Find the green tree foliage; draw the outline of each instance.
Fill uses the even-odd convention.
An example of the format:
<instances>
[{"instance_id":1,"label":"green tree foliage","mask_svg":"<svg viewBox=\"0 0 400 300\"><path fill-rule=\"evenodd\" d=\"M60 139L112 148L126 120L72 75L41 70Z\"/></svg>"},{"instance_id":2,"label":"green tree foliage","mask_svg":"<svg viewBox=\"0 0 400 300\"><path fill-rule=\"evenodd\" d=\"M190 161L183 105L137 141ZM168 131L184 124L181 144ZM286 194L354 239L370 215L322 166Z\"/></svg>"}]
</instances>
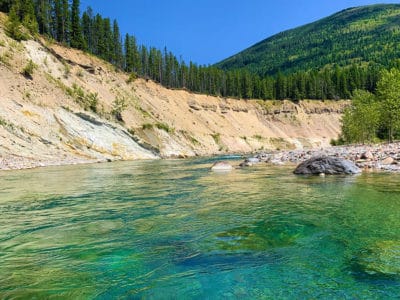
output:
<instances>
[{"instance_id":1,"label":"green tree foliage","mask_svg":"<svg viewBox=\"0 0 400 300\"><path fill-rule=\"evenodd\" d=\"M400 60L393 59L392 50L400 48L391 41L388 36L396 38L400 33L400 26L393 19L400 14L400 5L372 6L342 12L317 24L322 26L310 31L310 25L291 31L283 33L268 40L269 49L268 54L274 57L272 62L265 61L256 55L237 55L241 65L233 65L224 70L216 66L198 65L191 61L187 63L166 49L161 50L138 44L134 36L126 34L123 41L117 21L94 14L90 7L80 16L80 0L55 0L0 0L0 8L7 10L12 3L7 30L8 34L19 40L27 37L23 30L24 26L34 33L38 23L40 32L65 45L84 50L108 61L117 67L142 78L155 81L169 88L187 89L194 92L225 97L268 99L349 99L357 88L375 93L380 72L391 67L400 67ZM348 43L347 39L355 40L363 46L365 41L369 41L363 50L366 54L363 59L359 59L358 47ZM253 58L257 60L260 70L252 67ZM307 61L309 52L313 53L311 62L300 64ZM387 24L376 32L377 24ZM260 43L257 51L263 50L264 43ZM345 55L348 59L342 60L340 55ZM385 44L385 49L375 49Z\"/></svg>"},{"instance_id":2,"label":"green tree foliage","mask_svg":"<svg viewBox=\"0 0 400 300\"><path fill-rule=\"evenodd\" d=\"M19 14L20 14L20 18L22 21L22 25L27 28L30 32L30 33L34 35L38 33L38 24L36 18L33 0L21 0L21 6Z\"/></svg>"},{"instance_id":3,"label":"green tree foliage","mask_svg":"<svg viewBox=\"0 0 400 300\"><path fill-rule=\"evenodd\" d=\"M85 49L85 45L83 36L82 31L80 13L80 1L78 0L74 0L72 1L71 14L71 30L70 43L71 47L79 49Z\"/></svg>"},{"instance_id":4,"label":"green tree foliage","mask_svg":"<svg viewBox=\"0 0 400 300\"><path fill-rule=\"evenodd\" d=\"M400 57L400 49L398 45L400 41L400 24L398 20L400 13L400 5L395 3L390 5L373 5L347 9L313 23L280 33L262 41L247 49L215 65L225 70L245 69L262 77L269 76L276 76L280 71L286 74L292 74L298 71L314 69L319 69L324 66L336 64L340 66L347 66L352 64L375 63L389 67L390 62ZM357 75L355 72L354 82L355 88L357 84Z\"/></svg>"},{"instance_id":5,"label":"green tree foliage","mask_svg":"<svg viewBox=\"0 0 400 300\"><path fill-rule=\"evenodd\" d=\"M391 69L390 71L386 70L383 71L381 79L378 82L377 91L377 95L380 101L381 109L381 115L382 125L387 129L388 137L388 141L393 141L395 135L398 135L400 128L400 71L397 69Z\"/></svg>"},{"instance_id":6,"label":"green tree foliage","mask_svg":"<svg viewBox=\"0 0 400 300\"><path fill-rule=\"evenodd\" d=\"M23 32L22 25L16 11L15 7L12 7L10 11L8 19L5 26L6 33L11 37L18 41L27 39L27 35Z\"/></svg>"},{"instance_id":7,"label":"green tree foliage","mask_svg":"<svg viewBox=\"0 0 400 300\"><path fill-rule=\"evenodd\" d=\"M12 4L10 9L9 18L6 24L6 31L8 35L17 40L27 39L28 35L24 31L22 27L23 26L28 29L31 34L36 34L38 31L38 26L34 9L34 5L32 0L15 0Z\"/></svg>"},{"instance_id":8,"label":"green tree foliage","mask_svg":"<svg viewBox=\"0 0 400 300\"><path fill-rule=\"evenodd\" d=\"M351 106L346 110L342 119L342 139L346 142L369 142L373 141L378 137L387 139L390 143L396 138L400 137L400 70L394 68L390 70L382 70L380 78L377 83L377 87L376 96L366 91L355 91L352 100Z\"/></svg>"},{"instance_id":9,"label":"green tree foliage","mask_svg":"<svg viewBox=\"0 0 400 300\"><path fill-rule=\"evenodd\" d=\"M35 10L38 26L38 28L39 32L47 36L51 36L51 16L52 8L51 6L52 4L50 0L36 0L35 3Z\"/></svg>"},{"instance_id":10,"label":"green tree foliage","mask_svg":"<svg viewBox=\"0 0 400 300\"><path fill-rule=\"evenodd\" d=\"M112 47L112 63L118 67L118 68L122 68L124 59L123 60L122 40L118 23L115 19L113 22L112 41L111 45Z\"/></svg>"},{"instance_id":11,"label":"green tree foliage","mask_svg":"<svg viewBox=\"0 0 400 300\"><path fill-rule=\"evenodd\" d=\"M360 90L356 90L352 98L352 103L350 107L346 109L342 119L342 136L345 141L350 142L360 142L362 143L375 141L376 137L376 134L379 127L380 115L380 104L376 99L375 95L369 92Z\"/></svg>"}]
</instances>

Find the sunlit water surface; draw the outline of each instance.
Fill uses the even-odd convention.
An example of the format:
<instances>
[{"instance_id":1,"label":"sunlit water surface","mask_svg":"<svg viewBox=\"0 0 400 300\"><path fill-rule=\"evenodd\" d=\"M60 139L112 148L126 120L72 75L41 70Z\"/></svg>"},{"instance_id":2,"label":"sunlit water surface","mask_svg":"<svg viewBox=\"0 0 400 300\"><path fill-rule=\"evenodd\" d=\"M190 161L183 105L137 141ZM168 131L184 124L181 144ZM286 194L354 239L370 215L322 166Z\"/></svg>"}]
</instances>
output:
<instances>
[{"instance_id":1,"label":"sunlit water surface","mask_svg":"<svg viewBox=\"0 0 400 300\"><path fill-rule=\"evenodd\" d=\"M50 168L0 173L0 298L50 298L113 299L117 298L174 299L311 299L394 299L400 296L400 175L386 174L365 174L353 177L302 177L292 175L292 167L274 167L262 166L219 174L208 171L213 159L131 162Z\"/></svg>"}]
</instances>

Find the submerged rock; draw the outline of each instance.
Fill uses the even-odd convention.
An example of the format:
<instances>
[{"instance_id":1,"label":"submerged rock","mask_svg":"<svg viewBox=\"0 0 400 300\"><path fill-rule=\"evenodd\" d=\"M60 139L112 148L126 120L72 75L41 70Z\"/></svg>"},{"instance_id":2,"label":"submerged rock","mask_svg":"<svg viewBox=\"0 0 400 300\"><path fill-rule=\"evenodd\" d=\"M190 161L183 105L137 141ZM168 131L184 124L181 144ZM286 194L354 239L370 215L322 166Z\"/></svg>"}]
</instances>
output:
<instances>
[{"instance_id":1,"label":"submerged rock","mask_svg":"<svg viewBox=\"0 0 400 300\"><path fill-rule=\"evenodd\" d=\"M361 252L356 259L356 263L355 265L357 270L369 275L382 276L400 276L400 241L382 241L375 244L370 248L366 250Z\"/></svg>"},{"instance_id":2,"label":"submerged rock","mask_svg":"<svg viewBox=\"0 0 400 300\"><path fill-rule=\"evenodd\" d=\"M253 163L249 162L246 160L245 161L239 164L239 166L243 168L244 167L249 167L253 166Z\"/></svg>"},{"instance_id":3,"label":"submerged rock","mask_svg":"<svg viewBox=\"0 0 400 300\"><path fill-rule=\"evenodd\" d=\"M241 167L250 167L261 162L259 158L255 157L251 157L246 159L244 159L246 160L239 165Z\"/></svg>"},{"instance_id":4,"label":"submerged rock","mask_svg":"<svg viewBox=\"0 0 400 300\"><path fill-rule=\"evenodd\" d=\"M331 175L340 174L356 174L361 173L361 169L358 168L355 164L350 161L343 159L335 157L322 156L318 156L310 159L302 163L294 170L294 174L313 175L318 175L323 173Z\"/></svg>"},{"instance_id":5,"label":"submerged rock","mask_svg":"<svg viewBox=\"0 0 400 300\"><path fill-rule=\"evenodd\" d=\"M211 168L212 171L231 171L233 168L233 166L227 162L221 161L217 161L219 162L214 163L212 167Z\"/></svg>"}]
</instances>

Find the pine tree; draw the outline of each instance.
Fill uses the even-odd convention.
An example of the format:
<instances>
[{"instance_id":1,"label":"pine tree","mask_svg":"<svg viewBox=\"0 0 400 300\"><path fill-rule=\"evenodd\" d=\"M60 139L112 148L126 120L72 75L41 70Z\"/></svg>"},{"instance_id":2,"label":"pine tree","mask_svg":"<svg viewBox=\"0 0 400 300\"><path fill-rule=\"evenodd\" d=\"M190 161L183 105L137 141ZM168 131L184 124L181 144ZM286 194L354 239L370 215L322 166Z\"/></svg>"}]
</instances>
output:
<instances>
[{"instance_id":1,"label":"pine tree","mask_svg":"<svg viewBox=\"0 0 400 300\"><path fill-rule=\"evenodd\" d=\"M71 22L71 18L70 20L71 15L70 13L69 4L68 0L62 0L62 42L66 44L67 44L70 42Z\"/></svg>"},{"instance_id":2,"label":"pine tree","mask_svg":"<svg viewBox=\"0 0 400 300\"><path fill-rule=\"evenodd\" d=\"M82 31L84 38L86 46L87 44L87 49L90 53L94 53L94 42L93 21L93 12L92 10L89 6L86 11L83 13L82 18Z\"/></svg>"},{"instance_id":3,"label":"pine tree","mask_svg":"<svg viewBox=\"0 0 400 300\"><path fill-rule=\"evenodd\" d=\"M71 42L70 40L71 47L79 49L85 49L85 45L82 33L82 31L80 19L80 0L73 0L71 10L71 38L70 36Z\"/></svg>"},{"instance_id":4,"label":"pine tree","mask_svg":"<svg viewBox=\"0 0 400 300\"><path fill-rule=\"evenodd\" d=\"M120 31L118 24L116 20L114 20L113 25L113 30L112 34L113 42L112 40L113 52L113 64L115 64L118 68L122 68L123 66L123 58L122 45Z\"/></svg>"},{"instance_id":5,"label":"pine tree","mask_svg":"<svg viewBox=\"0 0 400 300\"><path fill-rule=\"evenodd\" d=\"M38 24L39 33L46 35L50 37L51 35L51 28L52 24L51 19L51 1L49 0L36 0L35 5L35 12Z\"/></svg>"},{"instance_id":6,"label":"pine tree","mask_svg":"<svg viewBox=\"0 0 400 300\"><path fill-rule=\"evenodd\" d=\"M18 16L15 8L13 6L10 11L8 19L6 23L5 29L7 34L8 35L12 38L19 41L28 38L22 32L22 26Z\"/></svg>"},{"instance_id":7,"label":"pine tree","mask_svg":"<svg viewBox=\"0 0 400 300\"><path fill-rule=\"evenodd\" d=\"M64 39L64 20L63 9L62 0L54 0L54 6L56 30L56 40L60 42L65 42Z\"/></svg>"}]
</instances>

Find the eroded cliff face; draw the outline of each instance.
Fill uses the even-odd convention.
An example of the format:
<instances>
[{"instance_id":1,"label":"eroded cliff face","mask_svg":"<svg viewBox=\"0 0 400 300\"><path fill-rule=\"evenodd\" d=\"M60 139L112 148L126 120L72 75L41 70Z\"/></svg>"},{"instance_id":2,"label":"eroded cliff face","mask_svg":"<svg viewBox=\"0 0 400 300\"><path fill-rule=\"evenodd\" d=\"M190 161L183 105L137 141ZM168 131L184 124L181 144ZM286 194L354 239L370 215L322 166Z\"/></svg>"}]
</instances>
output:
<instances>
[{"instance_id":1,"label":"eroded cliff face","mask_svg":"<svg viewBox=\"0 0 400 300\"><path fill-rule=\"evenodd\" d=\"M175 155L205 155L229 152L250 152L270 149L307 148L328 146L331 139L337 137L340 131L340 119L344 108L348 105L347 101L328 102L310 101L302 101L297 104L287 101L234 100L193 94L183 91L174 91L165 89L153 83L140 80L135 83L136 96L140 100L141 106L148 118L148 122L160 122L167 125L173 133L167 135L154 126L149 130L147 126L140 126L146 119L138 123L138 115L133 119L134 113L127 110L123 115L126 125L131 127L143 139L160 148L162 154L166 156Z\"/></svg>"},{"instance_id":2,"label":"eroded cliff face","mask_svg":"<svg viewBox=\"0 0 400 300\"><path fill-rule=\"evenodd\" d=\"M340 130L340 120L346 101L326 102L302 101L297 104L287 101L265 101L228 99L195 94L179 90L169 90L153 82L140 79L131 81L128 75L120 72L110 65L96 58L75 50L35 41L17 42L7 37L3 30L4 15L0 15L0 165L2 169L57 164L65 164L111 160L154 159L161 157L178 157L251 152L261 150L327 146L332 138L336 138ZM31 60L35 65L32 76L24 76L22 71Z\"/></svg>"}]
</instances>

